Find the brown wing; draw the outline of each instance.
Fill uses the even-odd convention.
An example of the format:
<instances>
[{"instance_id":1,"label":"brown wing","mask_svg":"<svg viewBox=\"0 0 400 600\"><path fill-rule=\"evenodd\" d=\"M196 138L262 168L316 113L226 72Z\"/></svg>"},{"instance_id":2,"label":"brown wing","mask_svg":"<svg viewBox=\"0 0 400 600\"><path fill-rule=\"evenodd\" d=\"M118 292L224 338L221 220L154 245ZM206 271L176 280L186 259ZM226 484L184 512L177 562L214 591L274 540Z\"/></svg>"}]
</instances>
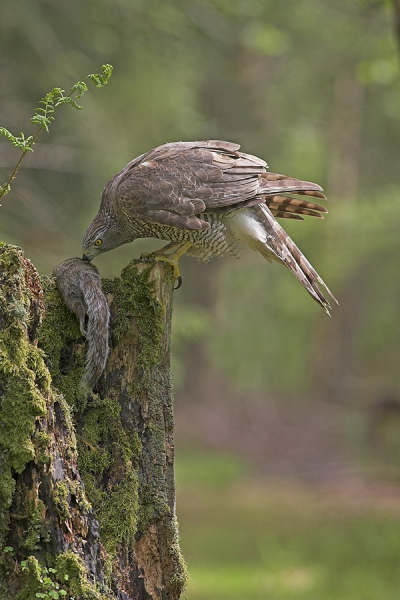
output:
<instances>
[{"instance_id":1,"label":"brown wing","mask_svg":"<svg viewBox=\"0 0 400 600\"><path fill-rule=\"evenodd\" d=\"M208 228L209 224L196 216L217 208L226 209L256 196L259 185L258 175L265 172L266 164L263 160L238 152L239 145L227 142L215 141L203 142L178 142L161 146L136 159L127 165L124 170L113 178L106 187L103 196L103 207L113 198L121 210L134 215L138 218L183 228L194 229Z\"/></svg>"},{"instance_id":2,"label":"brown wing","mask_svg":"<svg viewBox=\"0 0 400 600\"><path fill-rule=\"evenodd\" d=\"M304 182L279 175L266 173L266 162L254 156L238 152L240 145L228 142L211 140L202 142L179 142L162 145L135 159L110 181L103 194L103 206L112 199L123 212L134 215L138 218L187 229L208 229L209 224L197 216L205 212L223 213L262 202L269 202L275 197L271 211L279 216L290 215L295 218L296 213L314 215L315 211L325 211L323 207L304 202L296 206L286 198L278 196L279 192L324 196L318 191L322 189L315 184Z\"/></svg>"}]
</instances>

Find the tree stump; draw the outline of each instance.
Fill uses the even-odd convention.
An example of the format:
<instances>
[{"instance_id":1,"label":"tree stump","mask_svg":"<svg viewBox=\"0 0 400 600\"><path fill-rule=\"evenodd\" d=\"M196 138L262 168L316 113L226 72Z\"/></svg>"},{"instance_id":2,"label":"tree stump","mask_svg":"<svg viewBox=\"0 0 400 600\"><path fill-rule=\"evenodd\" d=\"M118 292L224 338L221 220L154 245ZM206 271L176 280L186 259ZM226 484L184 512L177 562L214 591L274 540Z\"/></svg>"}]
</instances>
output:
<instances>
[{"instance_id":1,"label":"tree stump","mask_svg":"<svg viewBox=\"0 0 400 600\"><path fill-rule=\"evenodd\" d=\"M39 277L32 263L25 258L21 249L3 244L0 249L0 539L2 554L0 569L0 599L72 598L86 600L174 600L179 598L186 582L186 568L180 553L175 508L173 424L173 402L170 369L170 340L173 282L169 267L161 263L134 261L123 270L120 278L103 282L103 290L109 298L112 321L110 341L111 351L106 370L91 395L85 395L78 386L84 371L85 344L76 319L62 303L53 280Z\"/></svg>"}]
</instances>

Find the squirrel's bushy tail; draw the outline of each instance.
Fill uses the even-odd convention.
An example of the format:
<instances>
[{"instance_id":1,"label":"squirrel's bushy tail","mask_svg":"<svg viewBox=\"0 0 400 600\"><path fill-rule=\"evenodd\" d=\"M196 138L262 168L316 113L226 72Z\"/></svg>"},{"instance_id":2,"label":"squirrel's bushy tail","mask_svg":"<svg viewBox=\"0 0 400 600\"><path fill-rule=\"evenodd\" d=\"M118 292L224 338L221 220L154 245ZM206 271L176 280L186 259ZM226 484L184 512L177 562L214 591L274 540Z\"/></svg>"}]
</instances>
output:
<instances>
[{"instance_id":1,"label":"squirrel's bushy tail","mask_svg":"<svg viewBox=\"0 0 400 600\"><path fill-rule=\"evenodd\" d=\"M100 278L96 273L96 278L92 278L91 274L81 273L82 285L81 287L86 308L87 320L87 327L86 331L87 347L85 366L85 373L81 383L82 387L87 391L91 391L101 375L106 365L109 352L109 325L110 315L107 300L102 291ZM88 278L92 280L89 285Z\"/></svg>"},{"instance_id":2,"label":"squirrel's bushy tail","mask_svg":"<svg viewBox=\"0 0 400 600\"><path fill-rule=\"evenodd\" d=\"M56 284L64 303L79 319L81 333L87 338L87 347L85 367L85 373L81 383L82 388L87 392L91 391L105 368L109 352L108 344L110 315L107 300L102 291L102 285L100 276L96 267L90 263L79 258L70 258L53 269L52 275L56 278Z\"/></svg>"}]
</instances>

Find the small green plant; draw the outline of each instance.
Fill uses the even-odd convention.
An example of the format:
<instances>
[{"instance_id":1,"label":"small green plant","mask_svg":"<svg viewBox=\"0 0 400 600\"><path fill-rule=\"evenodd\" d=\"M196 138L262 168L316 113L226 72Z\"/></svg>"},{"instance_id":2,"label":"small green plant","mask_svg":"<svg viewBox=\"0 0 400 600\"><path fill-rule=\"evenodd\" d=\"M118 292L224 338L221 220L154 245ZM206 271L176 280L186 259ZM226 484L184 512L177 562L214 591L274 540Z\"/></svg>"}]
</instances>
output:
<instances>
[{"instance_id":1,"label":"small green plant","mask_svg":"<svg viewBox=\"0 0 400 600\"><path fill-rule=\"evenodd\" d=\"M34 116L30 119L31 123L39 125L39 127L35 134L27 137L22 133L18 136L14 136L11 132L3 127L0 127L0 135L9 140L13 146L21 150L21 155L13 171L4 186L0 186L0 199L10 191L10 187L26 154L33 151L33 147L39 134L44 130L48 133L51 124L55 117L54 115L61 106L67 104L78 111L84 108L78 104L73 98L80 99L88 89L86 80L92 81L97 88L104 87L107 83L112 74L113 68L110 64L106 64L102 66L102 74L89 74L82 80L75 83L71 88L68 94L65 96L65 90L58 88L54 88L41 99L39 103L41 106L35 109Z\"/></svg>"},{"instance_id":2,"label":"small green plant","mask_svg":"<svg viewBox=\"0 0 400 600\"><path fill-rule=\"evenodd\" d=\"M35 597L47 600L58 600L66 597L68 594L65 589L60 588L60 583L56 580L57 570L53 568L48 568L38 565L39 573L38 571L40 586L41 584L41 591L36 592ZM29 571L28 561L22 561L21 564L22 571ZM64 583L68 582L69 577L66 573L63 577Z\"/></svg>"}]
</instances>

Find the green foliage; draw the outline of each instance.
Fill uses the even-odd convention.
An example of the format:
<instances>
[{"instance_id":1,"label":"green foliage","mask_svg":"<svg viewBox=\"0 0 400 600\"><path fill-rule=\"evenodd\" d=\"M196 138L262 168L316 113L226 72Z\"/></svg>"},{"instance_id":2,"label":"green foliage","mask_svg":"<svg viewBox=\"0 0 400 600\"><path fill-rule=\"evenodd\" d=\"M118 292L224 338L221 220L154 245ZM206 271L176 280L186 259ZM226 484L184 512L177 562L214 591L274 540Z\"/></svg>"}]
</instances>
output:
<instances>
[{"instance_id":1,"label":"green foliage","mask_svg":"<svg viewBox=\"0 0 400 600\"><path fill-rule=\"evenodd\" d=\"M7 138L11 142L13 146L22 150L22 153L19 160L5 185L0 187L0 199L10 191L11 182L15 179L17 173L23 159L26 154L33 151L33 146L38 136L43 129L48 133L50 125L54 121L56 112L61 106L66 104L77 110L81 110L83 107L77 104L73 97L80 98L88 89L85 80L89 80L93 82L97 88L104 87L107 83L112 74L113 67L110 64L102 65L102 74L89 74L84 80L76 82L71 88L69 93L65 96L65 90L58 88L54 88L43 97L39 102L42 106L35 109L35 114L30 120L31 124L39 125L39 128L35 134L26 138L22 132L19 137L14 136L11 132L0 126L0 135Z\"/></svg>"},{"instance_id":2,"label":"green foliage","mask_svg":"<svg viewBox=\"0 0 400 600\"><path fill-rule=\"evenodd\" d=\"M6 137L10 141L14 147L19 148L23 150L32 151L31 145L33 141L33 136L29 136L27 139L21 131L20 137L16 137L11 134L6 128L0 127L0 136Z\"/></svg>"},{"instance_id":3,"label":"green foliage","mask_svg":"<svg viewBox=\"0 0 400 600\"><path fill-rule=\"evenodd\" d=\"M87 580L86 573L86 568L83 562L71 549L66 552L58 554L55 561L55 578L68 592L69 596L68 600L107 600L108 596L100 593L95 585Z\"/></svg>"},{"instance_id":4,"label":"green foliage","mask_svg":"<svg viewBox=\"0 0 400 600\"><path fill-rule=\"evenodd\" d=\"M15 600L34 600L38 599L49 600L79 600L105 600L106 597L97 590L95 586L86 579L86 569L80 558L70 550L66 552L58 554L54 563L54 567L48 567L41 564L34 556L29 556L26 560L21 561L22 581L22 587L15 597Z\"/></svg>"},{"instance_id":5,"label":"green foliage","mask_svg":"<svg viewBox=\"0 0 400 600\"><path fill-rule=\"evenodd\" d=\"M40 124L40 130L44 128L49 134L49 127L54 118L54 114L60 106L67 104L77 110L81 110L83 107L77 104L72 97L81 98L88 89L85 79L93 82L97 88L101 88L105 86L112 74L113 68L110 64L102 65L102 74L89 74L84 80L76 82L71 88L69 94L65 96L65 90L58 88L54 88L42 98L39 103L44 106L36 108L34 116L31 119L31 124ZM26 140L26 144L30 149L30 144L35 142L32 136ZM6 136L14 143L14 138L8 131ZM26 146L16 146L24 148Z\"/></svg>"}]
</instances>

